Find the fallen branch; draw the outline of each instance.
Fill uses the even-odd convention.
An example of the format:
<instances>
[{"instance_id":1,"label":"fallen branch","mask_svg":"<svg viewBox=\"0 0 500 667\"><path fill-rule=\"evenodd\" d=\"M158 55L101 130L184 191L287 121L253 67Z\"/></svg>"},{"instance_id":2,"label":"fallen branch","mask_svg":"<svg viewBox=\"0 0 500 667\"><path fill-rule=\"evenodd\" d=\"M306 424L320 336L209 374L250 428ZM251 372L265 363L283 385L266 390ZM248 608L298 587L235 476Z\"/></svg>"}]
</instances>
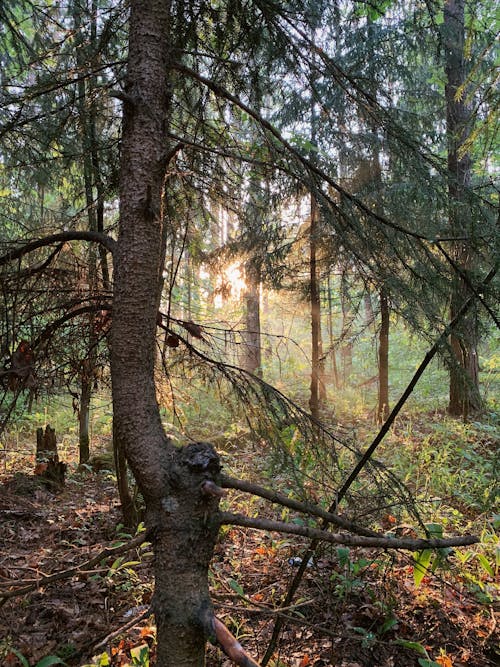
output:
<instances>
[{"instance_id":1,"label":"fallen branch","mask_svg":"<svg viewBox=\"0 0 500 667\"><path fill-rule=\"evenodd\" d=\"M447 538L437 538L429 539L419 538L373 537L340 533L330 533L320 529L303 526L262 518L252 518L244 515L221 512L219 516L220 525L235 525L268 531L299 535L311 539L349 546L368 547L387 549L395 549L415 551L426 549L438 549L459 546L465 546L477 543L481 540L476 536L459 536Z\"/></svg>"},{"instance_id":2,"label":"fallen branch","mask_svg":"<svg viewBox=\"0 0 500 667\"><path fill-rule=\"evenodd\" d=\"M132 628L153 614L149 608L143 612L126 623L114 631L110 633L102 640L98 644L94 645L94 650L98 649L103 648L110 642L123 633Z\"/></svg>"},{"instance_id":3,"label":"fallen branch","mask_svg":"<svg viewBox=\"0 0 500 667\"><path fill-rule=\"evenodd\" d=\"M20 586L9 591L0 593L0 607L9 599L17 596L21 596L52 583L73 577L77 575L85 575L90 574L94 571L94 567L104 559L124 553L139 546L148 540L149 534L147 531L138 535L134 538L124 544L114 547L107 547L95 556L88 560L78 565L65 570L59 571L49 575L41 574L34 582L26 584L26 581L18 581L8 582L11 587Z\"/></svg>"}]
</instances>

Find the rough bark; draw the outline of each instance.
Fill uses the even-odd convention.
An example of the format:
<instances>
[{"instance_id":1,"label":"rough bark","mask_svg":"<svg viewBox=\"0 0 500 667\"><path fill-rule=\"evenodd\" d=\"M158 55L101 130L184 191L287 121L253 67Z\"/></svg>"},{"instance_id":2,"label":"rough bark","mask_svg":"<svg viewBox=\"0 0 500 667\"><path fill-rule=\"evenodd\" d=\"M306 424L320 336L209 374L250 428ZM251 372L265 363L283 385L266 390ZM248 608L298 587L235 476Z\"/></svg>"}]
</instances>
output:
<instances>
[{"instance_id":1,"label":"rough bark","mask_svg":"<svg viewBox=\"0 0 500 667\"><path fill-rule=\"evenodd\" d=\"M178 450L165 435L161 423L154 385L155 338L163 268L164 240L162 205L166 165L169 153L167 134L169 107L168 79L170 52L170 0L132 0L129 28L129 55L124 100L120 190L120 228L114 260L114 297L111 336L111 364L115 436L123 448L146 503L146 525L152 530L155 555L155 591L153 602L158 631L158 666L163 667L192 667L204 664L205 641L213 633L212 614L208 597L208 567L217 533L217 525L211 522L211 515L217 509L218 498L203 492L203 482L216 480L219 465L217 456L209 445L192 445Z\"/></svg>"},{"instance_id":2,"label":"rough bark","mask_svg":"<svg viewBox=\"0 0 500 667\"><path fill-rule=\"evenodd\" d=\"M449 196L449 222L452 233L459 237L468 235L470 228L470 214L466 200L466 193L470 185L472 166L471 157L467 151L463 152L461 148L470 135L471 127L471 113L466 101L467 97L466 91L459 93L466 80L466 71L464 53L464 40L465 36L464 21L464 0L445 0L444 7L443 42L445 53L446 85L445 89L448 148ZM453 357L450 372L450 390L448 412L453 415L466 417L471 412L479 410L481 406L479 387L477 346L478 342L477 317L475 310L471 310L459 329L451 336L450 341ZM461 305L469 295L467 284L459 275L455 275L453 282L450 309L450 320L454 318ZM471 247L467 242L457 241L453 249L454 261L466 276L472 267Z\"/></svg>"},{"instance_id":3,"label":"rough bark","mask_svg":"<svg viewBox=\"0 0 500 667\"><path fill-rule=\"evenodd\" d=\"M113 314L111 334L111 362L115 428L119 440L124 443L128 459L147 503L158 504L165 490L170 459L173 449L162 430L154 386L154 360L156 325L159 297L162 226L161 206L165 165L163 155L166 149L166 129L169 101L167 78L169 54L169 0L148 0L131 2L128 69L125 89L129 100L124 103L120 190L120 227L115 257Z\"/></svg>"}]
</instances>

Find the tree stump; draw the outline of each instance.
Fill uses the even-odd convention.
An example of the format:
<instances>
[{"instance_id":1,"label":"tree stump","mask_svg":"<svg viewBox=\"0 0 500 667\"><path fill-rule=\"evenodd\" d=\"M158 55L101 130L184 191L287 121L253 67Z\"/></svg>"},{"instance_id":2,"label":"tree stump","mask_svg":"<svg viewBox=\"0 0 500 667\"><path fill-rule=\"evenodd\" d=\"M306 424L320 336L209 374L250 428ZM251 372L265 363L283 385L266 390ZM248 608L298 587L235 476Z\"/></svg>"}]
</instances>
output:
<instances>
[{"instance_id":1,"label":"tree stump","mask_svg":"<svg viewBox=\"0 0 500 667\"><path fill-rule=\"evenodd\" d=\"M37 439L35 474L42 479L47 486L56 490L62 488L65 483L65 476L67 465L63 462L59 461L55 429L47 425L44 433L42 426L38 428L36 433Z\"/></svg>"}]
</instances>

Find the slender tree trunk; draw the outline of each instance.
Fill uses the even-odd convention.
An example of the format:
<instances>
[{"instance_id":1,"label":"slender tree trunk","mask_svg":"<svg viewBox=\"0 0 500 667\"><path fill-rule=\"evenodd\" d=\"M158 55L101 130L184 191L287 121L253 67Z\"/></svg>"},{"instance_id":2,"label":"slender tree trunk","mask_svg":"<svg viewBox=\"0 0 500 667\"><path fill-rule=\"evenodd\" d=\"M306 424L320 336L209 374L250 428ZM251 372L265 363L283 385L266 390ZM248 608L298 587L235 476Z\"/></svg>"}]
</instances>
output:
<instances>
[{"instance_id":1,"label":"slender tree trunk","mask_svg":"<svg viewBox=\"0 0 500 667\"><path fill-rule=\"evenodd\" d=\"M185 266L184 279L185 303L186 310L184 315L186 315L185 319L190 320L193 318L192 312L192 278L191 263L189 251L185 248L184 257Z\"/></svg>"},{"instance_id":2,"label":"slender tree trunk","mask_svg":"<svg viewBox=\"0 0 500 667\"><path fill-rule=\"evenodd\" d=\"M130 490L130 486L128 480L128 468L125 453L125 448L119 440L115 426L117 420L113 420L113 451L118 490L121 506L121 512L124 526L131 531L135 531L139 522L139 516L136 504Z\"/></svg>"},{"instance_id":3,"label":"slender tree trunk","mask_svg":"<svg viewBox=\"0 0 500 667\"><path fill-rule=\"evenodd\" d=\"M92 389L92 378L87 371L90 370L86 359L83 364L84 367L82 371L80 385L79 418L79 464L88 462L90 455L90 412Z\"/></svg>"},{"instance_id":4,"label":"slender tree trunk","mask_svg":"<svg viewBox=\"0 0 500 667\"><path fill-rule=\"evenodd\" d=\"M92 76L87 81L82 76L78 82L78 108L80 127L85 200L87 213L88 227L90 231L98 231L94 192L94 182L95 174L92 159L93 153L96 149L93 143L93 135L95 135L95 102L92 98L92 90L87 94L87 86L92 87ZM97 357L96 347L97 338L94 332L94 317L92 313L87 318L87 327L84 353L85 357L82 361L82 370L80 376L79 422L79 463L86 463L90 457L90 434L89 430L90 410L94 371ZM76 58L79 72L83 72L88 69L86 37L83 33L85 19L82 15L82 7L75 3L73 17L75 30ZM95 246L91 243L87 249L88 283L89 297L93 296L97 290L97 259ZM95 32L95 18L90 20L94 27ZM93 31L94 41L96 36Z\"/></svg>"},{"instance_id":5,"label":"slender tree trunk","mask_svg":"<svg viewBox=\"0 0 500 667\"><path fill-rule=\"evenodd\" d=\"M331 360L331 368L334 385L337 390L340 386L339 376L338 372L336 353L334 338L333 315L333 303L332 294L331 275L329 271L327 280L328 300L328 325L329 343L330 349L329 353Z\"/></svg>"},{"instance_id":6,"label":"slender tree trunk","mask_svg":"<svg viewBox=\"0 0 500 667\"><path fill-rule=\"evenodd\" d=\"M449 187L449 217L451 233L458 236L467 236L470 231L470 216L466 200L466 192L470 185L472 165L470 154L462 151L463 145L470 135L471 127L471 113L466 101L467 91L458 92L466 80L466 71L464 53L465 30L464 25L464 0L445 0L444 8L443 40L445 55L447 124ZM454 358L450 370L450 390L448 412L453 415L467 417L468 413L480 410L481 406L479 386L478 357L477 353L478 337L477 315L474 309L464 320L460 329L450 337L450 343ZM450 316L452 320L468 295L468 288L461 276L455 275L452 289ZM471 271L472 259L470 246L467 241L457 241L453 250L455 262L464 273Z\"/></svg>"},{"instance_id":7,"label":"slender tree trunk","mask_svg":"<svg viewBox=\"0 0 500 667\"><path fill-rule=\"evenodd\" d=\"M123 446L146 503L146 524L151 531L155 558L155 591L152 604L156 619L158 635L157 666L162 667L193 667L204 664L206 638L213 633L211 604L208 594L208 568L218 530L212 517L217 508L217 498L203 495L203 482L218 479L219 465L217 455L209 445L196 443L176 449L163 431L155 393L154 376L156 325L162 279L164 243L162 204L165 172L168 158L168 117L170 105L168 79L170 52L170 2L166 0L132 0L129 27L129 51L123 119L120 192L120 225L114 260L114 295L111 337L111 365L115 431L117 439Z\"/></svg>"},{"instance_id":8,"label":"slender tree trunk","mask_svg":"<svg viewBox=\"0 0 500 667\"><path fill-rule=\"evenodd\" d=\"M318 419L321 405L325 399L324 371L323 362L321 327L321 313L320 292L317 265L318 210L314 197L311 194L310 235L310 294L311 316L311 374L309 406L313 417Z\"/></svg>"},{"instance_id":9,"label":"slender tree trunk","mask_svg":"<svg viewBox=\"0 0 500 667\"><path fill-rule=\"evenodd\" d=\"M375 320L375 316L372 303L371 295L369 291L366 291L363 298L364 302L365 324L366 327L373 327Z\"/></svg>"},{"instance_id":10,"label":"slender tree trunk","mask_svg":"<svg viewBox=\"0 0 500 667\"><path fill-rule=\"evenodd\" d=\"M243 367L248 371L262 378L262 352L260 298L262 258L261 260L264 216L268 215L269 195L269 187L266 174L254 166L249 174L248 197L248 204L246 208L246 243L249 253L245 266L245 277L246 289L244 294L245 310L244 358ZM256 63L252 61L251 66L253 71L250 96L254 108L262 112L263 87L265 89L265 80L262 76ZM258 132L253 139L257 142L261 141Z\"/></svg>"},{"instance_id":11,"label":"slender tree trunk","mask_svg":"<svg viewBox=\"0 0 500 667\"><path fill-rule=\"evenodd\" d=\"M346 271L343 271L341 281L341 292L342 330L342 336L343 340L341 349L342 371L342 384L343 388L348 387L352 373L352 358L353 354L351 338L349 333L352 326L352 315L349 300L348 287Z\"/></svg>"},{"instance_id":12,"label":"slender tree trunk","mask_svg":"<svg viewBox=\"0 0 500 667\"><path fill-rule=\"evenodd\" d=\"M262 377L261 325L260 322L260 273L251 260L247 263L245 272L246 290L244 296L246 321L244 338L245 342L243 368L248 371Z\"/></svg>"},{"instance_id":13,"label":"slender tree trunk","mask_svg":"<svg viewBox=\"0 0 500 667\"><path fill-rule=\"evenodd\" d=\"M380 293L380 310L381 320L379 336L378 367L378 405L377 416L379 424L385 421L389 414L389 326L390 314L388 298L386 292L383 288Z\"/></svg>"}]
</instances>

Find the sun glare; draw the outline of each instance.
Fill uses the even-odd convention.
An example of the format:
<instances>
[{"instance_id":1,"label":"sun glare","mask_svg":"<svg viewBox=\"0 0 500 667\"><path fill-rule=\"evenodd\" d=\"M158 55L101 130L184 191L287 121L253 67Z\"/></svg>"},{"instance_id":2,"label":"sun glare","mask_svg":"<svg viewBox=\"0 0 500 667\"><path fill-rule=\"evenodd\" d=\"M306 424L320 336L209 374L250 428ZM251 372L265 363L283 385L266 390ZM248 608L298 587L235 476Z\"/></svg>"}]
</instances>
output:
<instances>
[{"instance_id":1,"label":"sun glare","mask_svg":"<svg viewBox=\"0 0 500 667\"><path fill-rule=\"evenodd\" d=\"M241 263L237 262L233 262L224 268L217 281L216 291L216 295L214 299L214 305L218 308L222 307L225 301L230 300L235 301L239 301L246 287Z\"/></svg>"}]
</instances>

